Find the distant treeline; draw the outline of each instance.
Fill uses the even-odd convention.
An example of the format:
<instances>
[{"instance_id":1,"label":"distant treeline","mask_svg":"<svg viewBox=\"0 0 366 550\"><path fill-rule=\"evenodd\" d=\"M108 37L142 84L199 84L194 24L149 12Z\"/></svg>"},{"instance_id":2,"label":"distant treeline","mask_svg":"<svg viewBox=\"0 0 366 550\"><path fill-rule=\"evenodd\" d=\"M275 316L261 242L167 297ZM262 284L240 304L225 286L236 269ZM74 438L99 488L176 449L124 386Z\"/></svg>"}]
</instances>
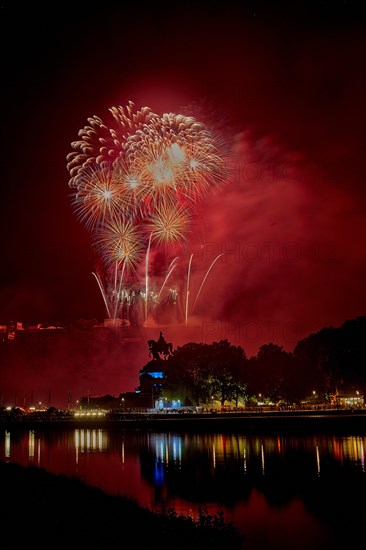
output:
<instances>
[{"instance_id":1,"label":"distant treeline","mask_svg":"<svg viewBox=\"0 0 366 550\"><path fill-rule=\"evenodd\" d=\"M183 402L196 404L209 403L216 398L223 404L228 401L252 400L295 402L308 399L326 401L343 391L353 391L363 395L366 388L366 317L361 316L343 323L339 328L327 327L299 341L292 352L285 351L280 345L269 343L261 346L256 356L248 358L243 347L233 345L226 339L211 344L195 343L188 343L176 349L168 360L165 370L166 380L164 387L164 395L169 398L180 398Z\"/></svg>"}]
</instances>

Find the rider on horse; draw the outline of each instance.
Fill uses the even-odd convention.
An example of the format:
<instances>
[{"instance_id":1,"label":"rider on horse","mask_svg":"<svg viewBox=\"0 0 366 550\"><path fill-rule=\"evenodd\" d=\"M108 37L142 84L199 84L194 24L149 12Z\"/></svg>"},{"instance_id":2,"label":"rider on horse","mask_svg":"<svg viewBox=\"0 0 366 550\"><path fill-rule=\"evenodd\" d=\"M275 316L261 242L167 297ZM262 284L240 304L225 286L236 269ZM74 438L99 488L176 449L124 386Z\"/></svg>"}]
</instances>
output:
<instances>
[{"instance_id":1,"label":"rider on horse","mask_svg":"<svg viewBox=\"0 0 366 550\"><path fill-rule=\"evenodd\" d=\"M160 353L166 358L167 356L172 354L172 343L167 343L163 336L161 331L158 341L150 340L148 341L149 347L149 356L153 355L153 359L160 359Z\"/></svg>"}]
</instances>

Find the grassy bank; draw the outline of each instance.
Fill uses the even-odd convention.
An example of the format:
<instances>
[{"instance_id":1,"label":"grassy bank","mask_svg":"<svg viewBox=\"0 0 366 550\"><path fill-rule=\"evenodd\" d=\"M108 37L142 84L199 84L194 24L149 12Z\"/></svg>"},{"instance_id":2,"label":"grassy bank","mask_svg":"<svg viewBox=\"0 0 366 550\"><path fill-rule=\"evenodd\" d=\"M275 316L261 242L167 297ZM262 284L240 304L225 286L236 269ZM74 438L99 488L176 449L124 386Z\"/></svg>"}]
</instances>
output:
<instances>
[{"instance_id":1,"label":"grassy bank","mask_svg":"<svg viewBox=\"0 0 366 550\"><path fill-rule=\"evenodd\" d=\"M173 510L166 514L155 513L141 507L134 501L126 497L108 495L96 488L87 486L76 478L69 478L63 475L55 475L34 466L24 467L11 463L0 462L0 481L3 510L0 516L1 534L0 547L4 550L19 548L39 548L43 547L64 548L83 548L99 550L103 548L130 548L136 550L150 550L154 547L171 547L175 549L200 549L205 548L216 549L229 548L234 550L241 548L241 541L235 529L220 513L209 515L203 509L197 521L187 516L176 515Z\"/></svg>"}]
</instances>

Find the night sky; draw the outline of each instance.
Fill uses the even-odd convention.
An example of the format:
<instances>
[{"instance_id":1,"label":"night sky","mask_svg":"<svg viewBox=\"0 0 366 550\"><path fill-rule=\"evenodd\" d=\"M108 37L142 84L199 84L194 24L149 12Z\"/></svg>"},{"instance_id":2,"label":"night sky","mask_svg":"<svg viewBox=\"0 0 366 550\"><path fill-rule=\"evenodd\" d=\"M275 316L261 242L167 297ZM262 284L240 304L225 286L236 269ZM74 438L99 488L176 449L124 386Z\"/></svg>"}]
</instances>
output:
<instances>
[{"instance_id":1,"label":"night sky","mask_svg":"<svg viewBox=\"0 0 366 550\"><path fill-rule=\"evenodd\" d=\"M233 139L234 176L229 184L202 204L205 244L200 253L195 252L193 265L203 273L216 254L226 252L207 281L193 324L197 327L194 340L228 338L254 352L263 342L274 341L291 350L298 339L327 325L339 326L343 321L365 314L365 79L364 62L366 50L365 21L356 2L243 2L241 8L229 1L216 6L211 3L196 5L154 2L148 5L103 2L98 6L57 3L44 7L3 2L0 7L2 50L2 159L1 212L2 258L0 276L0 324L14 320L26 323L67 323L79 318L105 319L103 302L92 274L94 266L89 235L72 211L66 159L79 130L91 115L105 116L109 107L133 101L138 107L148 105L157 113L176 112L195 101L202 104ZM167 337L176 341L173 326Z\"/></svg>"}]
</instances>

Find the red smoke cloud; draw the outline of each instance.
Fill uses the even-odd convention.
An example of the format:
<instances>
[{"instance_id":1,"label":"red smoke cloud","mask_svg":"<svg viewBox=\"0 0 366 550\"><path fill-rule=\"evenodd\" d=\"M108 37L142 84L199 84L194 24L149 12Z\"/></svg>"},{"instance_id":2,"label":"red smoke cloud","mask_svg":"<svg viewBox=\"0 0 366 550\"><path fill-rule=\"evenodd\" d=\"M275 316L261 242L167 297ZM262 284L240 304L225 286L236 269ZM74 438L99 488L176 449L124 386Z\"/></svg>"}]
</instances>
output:
<instances>
[{"instance_id":1,"label":"red smoke cloud","mask_svg":"<svg viewBox=\"0 0 366 550\"><path fill-rule=\"evenodd\" d=\"M322 168L299 152L286 150L270 138L254 139L247 133L236 135L235 154L232 165L232 182L215 199L207 201L205 212L207 226L206 241L200 254L207 267L217 254L224 253L207 279L200 304L200 313L209 319L202 335L209 340L225 336L244 347L249 354L254 353L263 342L274 341L291 350L297 340L327 325L340 324L346 319L363 313L365 304L364 213L355 194L350 194L347 182L342 185L330 180Z\"/></svg>"}]
</instances>

